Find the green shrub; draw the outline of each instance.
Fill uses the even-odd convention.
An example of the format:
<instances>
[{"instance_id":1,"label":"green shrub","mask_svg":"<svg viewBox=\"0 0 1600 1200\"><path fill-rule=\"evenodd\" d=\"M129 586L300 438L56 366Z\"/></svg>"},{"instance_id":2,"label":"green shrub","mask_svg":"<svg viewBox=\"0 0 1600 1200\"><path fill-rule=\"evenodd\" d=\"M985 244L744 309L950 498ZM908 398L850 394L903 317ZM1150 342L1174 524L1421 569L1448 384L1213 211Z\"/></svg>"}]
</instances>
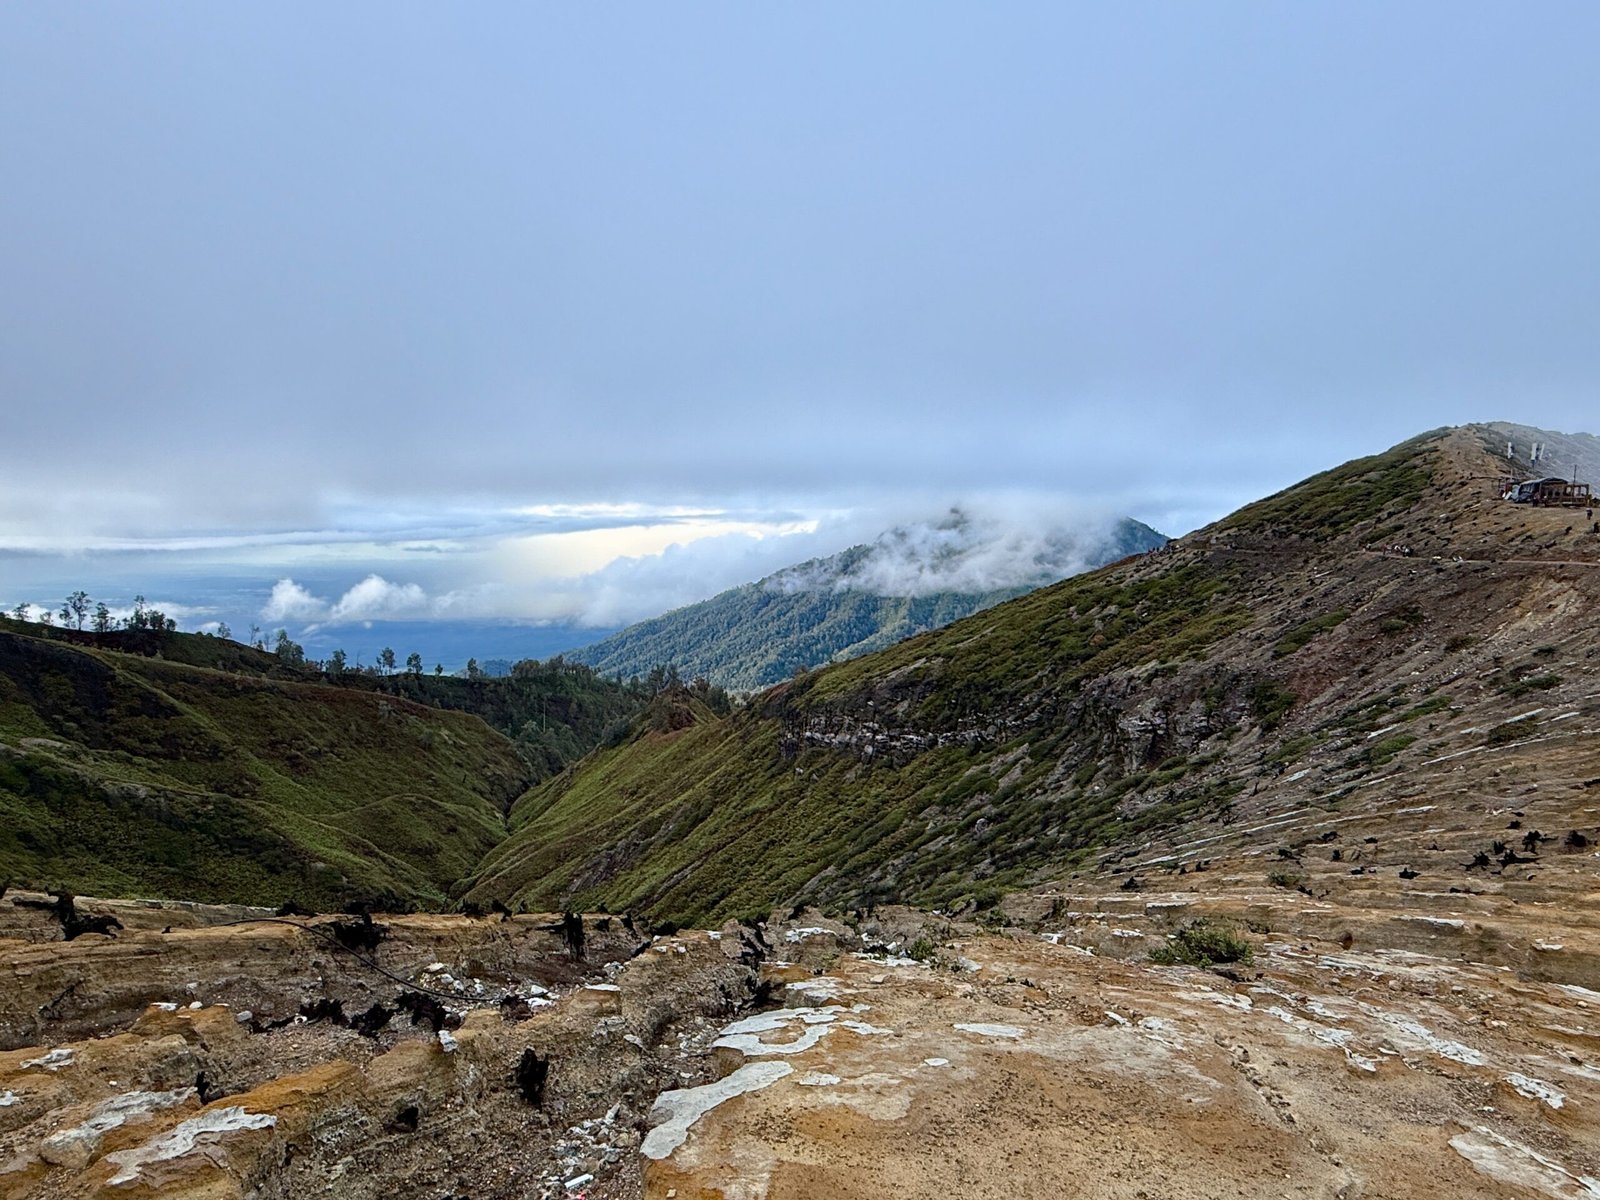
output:
<instances>
[{"instance_id":1,"label":"green shrub","mask_svg":"<svg viewBox=\"0 0 1600 1200\"><path fill-rule=\"evenodd\" d=\"M1321 633L1335 628L1346 620L1350 614L1348 609L1339 608L1302 623L1289 630L1275 645L1273 651L1274 657L1285 657L1296 652Z\"/></svg>"},{"instance_id":2,"label":"green shrub","mask_svg":"<svg viewBox=\"0 0 1600 1200\"><path fill-rule=\"evenodd\" d=\"M1344 464L1240 510L1229 522L1231 528L1243 531L1283 530L1322 539L1342 533L1365 521L1377 521L1417 504L1431 484L1437 448L1429 444L1441 431L1431 431L1378 455Z\"/></svg>"},{"instance_id":3,"label":"green shrub","mask_svg":"<svg viewBox=\"0 0 1600 1200\"><path fill-rule=\"evenodd\" d=\"M1560 675L1547 673L1527 677L1502 685L1502 689L1508 697L1516 698L1536 690L1547 690L1557 686L1563 681Z\"/></svg>"},{"instance_id":4,"label":"green shrub","mask_svg":"<svg viewBox=\"0 0 1600 1200\"><path fill-rule=\"evenodd\" d=\"M1425 700L1403 713L1400 717L1400 721L1410 721L1449 708L1452 703L1452 698L1447 695L1438 695Z\"/></svg>"},{"instance_id":5,"label":"green shrub","mask_svg":"<svg viewBox=\"0 0 1600 1200\"><path fill-rule=\"evenodd\" d=\"M1486 744L1490 746L1500 746L1508 744L1517 740L1531 732L1532 721L1509 721L1496 726L1487 733Z\"/></svg>"},{"instance_id":6,"label":"green shrub","mask_svg":"<svg viewBox=\"0 0 1600 1200\"><path fill-rule=\"evenodd\" d=\"M1365 751L1365 758L1373 766L1381 766L1386 764L1402 751L1416 741L1416 736L1408 734L1399 734L1379 740Z\"/></svg>"},{"instance_id":7,"label":"green shrub","mask_svg":"<svg viewBox=\"0 0 1600 1200\"><path fill-rule=\"evenodd\" d=\"M1150 961L1159 965L1189 965L1203 967L1231 963L1249 963L1253 957L1253 946L1230 925L1203 918L1189 923L1169 937L1168 944L1150 952Z\"/></svg>"},{"instance_id":8,"label":"green shrub","mask_svg":"<svg viewBox=\"0 0 1600 1200\"><path fill-rule=\"evenodd\" d=\"M1307 734L1286 740L1269 758L1269 762L1287 765L1296 761L1319 742L1316 734Z\"/></svg>"},{"instance_id":9,"label":"green shrub","mask_svg":"<svg viewBox=\"0 0 1600 1200\"><path fill-rule=\"evenodd\" d=\"M1257 682L1252 688L1249 699L1252 712L1265 731L1276 728L1299 700L1293 691L1274 680L1266 679Z\"/></svg>"}]
</instances>

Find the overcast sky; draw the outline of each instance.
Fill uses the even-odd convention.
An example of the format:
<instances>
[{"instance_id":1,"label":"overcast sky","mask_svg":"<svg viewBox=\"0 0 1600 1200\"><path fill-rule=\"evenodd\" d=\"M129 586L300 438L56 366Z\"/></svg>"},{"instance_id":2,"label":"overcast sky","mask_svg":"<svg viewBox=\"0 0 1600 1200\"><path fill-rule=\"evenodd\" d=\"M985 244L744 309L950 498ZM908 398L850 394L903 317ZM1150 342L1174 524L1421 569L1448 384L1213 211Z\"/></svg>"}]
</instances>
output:
<instances>
[{"instance_id":1,"label":"overcast sky","mask_svg":"<svg viewBox=\"0 0 1600 1200\"><path fill-rule=\"evenodd\" d=\"M934 4L413 5L5 4L0 13L0 602L47 598L62 581L207 606L195 580L224 576L266 598L285 577L332 607L371 574L441 616L444 593L501 589L474 614L594 616L595 572L653 582L646 611L773 568L913 513L1005 494L1035 514L1126 512L1177 533L1316 470L1440 424L1495 418L1592 431L1600 363L1600 5L1587 4Z\"/></svg>"}]
</instances>

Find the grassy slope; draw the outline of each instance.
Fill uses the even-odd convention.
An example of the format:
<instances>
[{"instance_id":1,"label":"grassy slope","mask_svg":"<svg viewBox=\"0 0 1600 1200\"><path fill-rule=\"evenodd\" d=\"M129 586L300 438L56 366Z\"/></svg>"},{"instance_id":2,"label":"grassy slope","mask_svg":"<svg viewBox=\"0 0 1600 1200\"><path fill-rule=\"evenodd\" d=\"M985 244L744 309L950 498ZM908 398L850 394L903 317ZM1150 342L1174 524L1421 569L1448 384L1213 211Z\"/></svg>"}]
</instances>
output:
<instances>
[{"instance_id":1,"label":"grassy slope","mask_svg":"<svg viewBox=\"0 0 1600 1200\"><path fill-rule=\"evenodd\" d=\"M487 858L474 895L540 903L572 891L585 901L697 920L728 912L754 912L802 892L833 899L907 898L936 905L974 891L976 863L999 857L977 890L996 894L1037 867L1114 836L1121 820L1108 797L1081 804L1079 795L1033 795L1077 737L1087 757L1099 746L1078 727L1093 712L1076 713L1054 731L1047 719L991 728L994 715L1031 701L1043 711L1064 710L1083 679L1116 666L1202 655L1213 640L1248 624L1249 614L1216 599L1224 581L1200 569L1124 586L1111 571L1074 579L881 653L807 676L770 694L761 708L670 735L649 734L622 748L600 752L522 799L512 811L513 836ZM909 705L891 732L945 744L868 761L826 746L802 747L808 723L823 730L856 719L869 695L874 705ZM998 803L1003 811L988 818L986 849L976 853L966 834L975 809ZM1122 610L1104 629L1094 629L1110 604ZM1052 828L1051 836L1024 844L1040 825ZM895 680L887 691L875 691L886 674ZM999 773L990 764L1016 755Z\"/></svg>"},{"instance_id":2,"label":"grassy slope","mask_svg":"<svg viewBox=\"0 0 1600 1200\"><path fill-rule=\"evenodd\" d=\"M535 780L547 778L600 743L610 730L634 717L645 704L645 695L602 676L587 666L558 656L544 662L529 660L516 663L507 676L471 678L400 673L383 676L348 671L333 676L313 666L288 664L281 656L227 639L192 634L120 630L104 634L9 620L0 614L0 629L92 650L111 650L237 674L280 680L317 683L394 696L432 708L471 713L512 740Z\"/></svg>"},{"instance_id":3,"label":"grassy slope","mask_svg":"<svg viewBox=\"0 0 1600 1200\"><path fill-rule=\"evenodd\" d=\"M381 692L434 708L471 713L510 738L536 781L546 779L599 744L613 727L625 726L644 706L645 695L603 677L589 667L559 658L541 662L529 661L516 664L509 676L476 678L394 675L381 678L348 674L339 678L339 686Z\"/></svg>"},{"instance_id":4,"label":"grassy slope","mask_svg":"<svg viewBox=\"0 0 1600 1200\"><path fill-rule=\"evenodd\" d=\"M288 898L325 908L363 897L438 904L504 832L502 805L527 782L527 771L506 740L469 715L437 712L400 699L300 682L213 671L155 658L85 648L0 630L0 742L10 747L0 759L0 880L112 895L158 894L200 899L276 903Z\"/></svg>"},{"instance_id":5,"label":"grassy slope","mask_svg":"<svg viewBox=\"0 0 1600 1200\"><path fill-rule=\"evenodd\" d=\"M1189 538L1183 549L1082 575L874 654L806 675L731 717L598 752L517 802L511 837L487 857L471 895L545 905L572 901L690 922L801 899L850 904L892 898L940 905L968 897L982 903L1096 847L1196 812L1221 811L1245 783L1220 753L1195 755L1195 737L1130 740L1119 720L1155 690L1171 713L1201 712L1201 733L1221 738L1277 726L1296 701L1269 664L1236 669L1231 649L1266 636L1268 650L1287 630L1277 625L1258 635L1250 561L1206 551L1214 538L1305 542L1304 554L1339 553L1415 503L1429 486L1434 460L1427 437L1327 472Z\"/></svg>"}]
</instances>

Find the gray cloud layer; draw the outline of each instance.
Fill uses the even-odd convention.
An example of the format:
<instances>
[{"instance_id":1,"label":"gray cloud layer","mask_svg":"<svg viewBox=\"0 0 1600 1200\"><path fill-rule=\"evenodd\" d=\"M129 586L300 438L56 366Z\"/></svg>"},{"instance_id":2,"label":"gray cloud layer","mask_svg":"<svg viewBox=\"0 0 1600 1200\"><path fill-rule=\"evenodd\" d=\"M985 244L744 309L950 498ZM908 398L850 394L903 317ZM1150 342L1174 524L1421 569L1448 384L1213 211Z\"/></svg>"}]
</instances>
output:
<instances>
[{"instance_id":1,"label":"gray cloud layer","mask_svg":"<svg viewBox=\"0 0 1600 1200\"><path fill-rule=\"evenodd\" d=\"M1600 10L1591 5L1086 6L827 5L790 9L433 8L361 4L285 10L166 3L108 8L8 5L1 17L0 144L0 550L104 554L231 555L298 578L341 540L353 564L323 598L331 605L368 570L436 597L459 589L393 568L394 556L458 548L471 516L549 502L636 501L809 514L1014 490L1087 501L1176 532L1310 472L1434 425L1501 416L1559 428L1588 427L1600 358L1600 243L1592 229L1600 188ZM651 591L655 566L618 565L616 586Z\"/></svg>"}]
</instances>

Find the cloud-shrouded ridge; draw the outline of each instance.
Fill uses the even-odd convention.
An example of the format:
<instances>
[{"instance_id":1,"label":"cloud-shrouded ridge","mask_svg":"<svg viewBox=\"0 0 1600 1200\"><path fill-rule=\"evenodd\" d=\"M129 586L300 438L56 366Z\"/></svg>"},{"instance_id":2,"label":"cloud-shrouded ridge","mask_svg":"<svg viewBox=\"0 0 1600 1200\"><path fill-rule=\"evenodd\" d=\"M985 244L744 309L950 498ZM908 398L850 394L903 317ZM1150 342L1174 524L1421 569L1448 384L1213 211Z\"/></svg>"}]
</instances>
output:
<instances>
[{"instance_id":1,"label":"cloud-shrouded ridge","mask_svg":"<svg viewBox=\"0 0 1600 1200\"><path fill-rule=\"evenodd\" d=\"M937 517L903 519L882 533L883 515L848 514L779 534L726 533L668 545L657 553L618 556L595 570L561 576L504 572L490 579L453 575L444 586L395 580L373 571L339 594L321 595L287 575L276 582L260 614L268 622L316 627L389 620L502 620L612 627L651 617L756 579L781 590L856 589L882 595L916 596L945 591L977 593L1040 585L1073 573L1100 557L1118 525L1112 516L1062 508L1058 501L1014 499L962 503Z\"/></svg>"},{"instance_id":2,"label":"cloud-shrouded ridge","mask_svg":"<svg viewBox=\"0 0 1600 1200\"><path fill-rule=\"evenodd\" d=\"M979 593L1042 585L1081 571L1097 558L1113 533L1113 521L1104 517L1082 517L1069 526L1038 512L1031 514L1015 506L980 512L957 506L939 520L903 523L884 533L856 552L808 562L780 572L766 583L783 592L856 590L884 596L924 596L940 592Z\"/></svg>"}]
</instances>

